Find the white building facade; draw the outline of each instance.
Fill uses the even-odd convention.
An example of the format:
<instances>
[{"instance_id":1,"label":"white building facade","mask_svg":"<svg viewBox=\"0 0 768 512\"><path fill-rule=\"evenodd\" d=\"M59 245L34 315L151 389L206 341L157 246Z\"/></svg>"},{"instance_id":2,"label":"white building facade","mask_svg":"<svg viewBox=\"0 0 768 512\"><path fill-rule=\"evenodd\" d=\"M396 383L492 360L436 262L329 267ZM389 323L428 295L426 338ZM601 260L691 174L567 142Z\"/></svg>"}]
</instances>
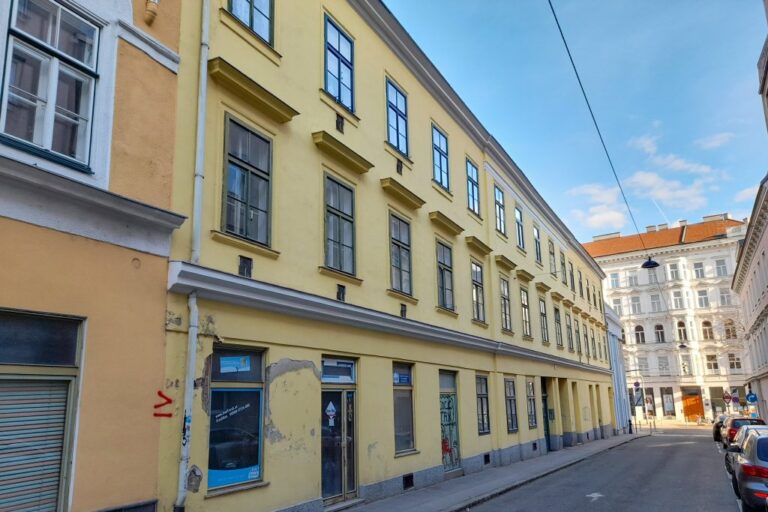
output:
<instances>
[{"instance_id":1,"label":"white building facade","mask_svg":"<svg viewBox=\"0 0 768 512\"><path fill-rule=\"evenodd\" d=\"M606 303L604 308L608 334L608 348L610 356L611 367L613 371L613 383L614 387L617 391L614 395L614 405L617 427L616 434L629 432L630 406L628 394L620 391L624 389L627 381L622 347L624 342L621 319Z\"/></svg>"},{"instance_id":2,"label":"white building facade","mask_svg":"<svg viewBox=\"0 0 768 512\"><path fill-rule=\"evenodd\" d=\"M598 236L585 246L608 276L604 284L604 300L619 316L625 342L622 346L626 375L626 385L633 415L652 415L659 419L695 422L699 417L712 418L717 414L746 406L744 385L747 372L744 350L744 329L737 297L731 293L730 285L736 265L739 244L746 232L746 223L732 220L727 214L707 216L701 223L691 224L680 220L678 226L649 226L645 234L622 237L619 233ZM740 404L727 403L722 399L726 391L739 396ZM650 255L660 265L654 269L641 268Z\"/></svg>"}]
</instances>

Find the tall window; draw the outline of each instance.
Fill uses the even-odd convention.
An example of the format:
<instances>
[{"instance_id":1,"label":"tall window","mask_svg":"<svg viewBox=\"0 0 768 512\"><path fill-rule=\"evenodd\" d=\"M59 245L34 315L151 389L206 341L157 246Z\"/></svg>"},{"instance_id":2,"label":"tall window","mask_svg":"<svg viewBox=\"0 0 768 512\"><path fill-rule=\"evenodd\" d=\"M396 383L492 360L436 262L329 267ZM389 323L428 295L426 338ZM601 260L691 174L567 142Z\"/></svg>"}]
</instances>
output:
<instances>
[{"instance_id":1,"label":"tall window","mask_svg":"<svg viewBox=\"0 0 768 512\"><path fill-rule=\"evenodd\" d=\"M351 111L354 109L353 86L353 40L326 16L326 41L325 64L325 91L339 103ZM256 0L257 5L264 1Z\"/></svg>"},{"instance_id":2,"label":"tall window","mask_svg":"<svg viewBox=\"0 0 768 512\"><path fill-rule=\"evenodd\" d=\"M714 334L712 324L710 321L704 321L702 324L702 329L703 339L706 340L713 340L714 338Z\"/></svg>"},{"instance_id":3,"label":"tall window","mask_svg":"<svg viewBox=\"0 0 768 512\"><path fill-rule=\"evenodd\" d=\"M651 300L651 308L654 313L662 311L660 296L659 294L652 294L650 298Z\"/></svg>"},{"instance_id":4,"label":"tall window","mask_svg":"<svg viewBox=\"0 0 768 512\"><path fill-rule=\"evenodd\" d=\"M468 208L477 215L480 215L479 186L479 180L478 169L468 158L466 161L467 180Z\"/></svg>"},{"instance_id":5,"label":"tall window","mask_svg":"<svg viewBox=\"0 0 768 512\"><path fill-rule=\"evenodd\" d=\"M488 380L486 376L476 376L477 415L478 421L478 435L485 435L490 433L489 403L488 388Z\"/></svg>"},{"instance_id":6,"label":"tall window","mask_svg":"<svg viewBox=\"0 0 768 512\"><path fill-rule=\"evenodd\" d=\"M620 281L619 274L617 273L611 273L610 276L610 287L613 288L618 288L620 285Z\"/></svg>"},{"instance_id":7,"label":"tall window","mask_svg":"<svg viewBox=\"0 0 768 512\"><path fill-rule=\"evenodd\" d=\"M497 231L505 235L506 235L506 227L505 204L504 193L498 186L494 186L495 211L496 215L496 227Z\"/></svg>"},{"instance_id":8,"label":"tall window","mask_svg":"<svg viewBox=\"0 0 768 512\"><path fill-rule=\"evenodd\" d=\"M509 433L516 432L518 428L517 408L516 399L515 381L512 379L504 379L505 391L506 416L507 422L507 430Z\"/></svg>"},{"instance_id":9,"label":"tall window","mask_svg":"<svg viewBox=\"0 0 768 512\"><path fill-rule=\"evenodd\" d=\"M448 150L448 145L447 138L444 133L440 131L437 127L433 125L432 130L433 158L433 180L446 190L450 189Z\"/></svg>"},{"instance_id":10,"label":"tall window","mask_svg":"<svg viewBox=\"0 0 768 512\"><path fill-rule=\"evenodd\" d=\"M569 274L570 288L572 292L575 292L575 287L574 270L573 263L569 262Z\"/></svg>"},{"instance_id":11,"label":"tall window","mask_svg":"<svg viewBox=\"0 0 768 512\"><path fill-rule=\"evenodd\" d=\"M452 248L439 242L437 244L437 263L438 299L438 306L450 310L454 309L452 262Z\"/></svg>"},{"instance_id":12,"label":"tall window","mask_svg":"<svg viewBox=\"0 0 768 512\"><path fill-rule=\"evenodd\" d=\"M694 275L696 279L701 279L705 277L704 268L704 266L702 262L697 262L695 263L694 264Z\"/></svg>"},{"instance_id":13,"label":"tall window","mask_svg":"<svg viewBox=\"0 0 768 512\"><path fill-rule=\"evenodd\" d=\"M639 283L638 276L636 272L630 272L632 273L628 273L627 278L628 282L628 286L633 286L635 287L639 285Z\"/></svg>"},{"instance_id":14,"label":"tall window","mask_svg":"<svg viewBox=\"0 0 768 512\"><path fill-rule=\"evenodd\" d=\"M676 309L683 309L684 307L684 302L683 298L682 293L681 291L674 291L673 294L673 307Z\"/></svg>"},{"instance_id":15,"label":"tall window","mask_svg":"<svg viewBox=\"0 0 768 512\"><path fill-rule=\"evenodd\" d=\"M641 326L636 326L635 329L635 340L636 344L644 344L646 340L645 341L645 337L644 328Z\"/></svg>"},{"instance_id":16,"label":"tall window","mask_svg":"<svg viewBox=\"0 0 768 512\"><path fill-rule=\"evenodd\" d=\"M680 276L679 267L677 263L670 263L669 266L670 280L679 280Z\"/></svg>"},{"instance_id":17,"label":"tall window","mask_svg":"<svg viewBox=\"0 0 768 512\"><path fill-rule=\"evenodd\" d=\"M327 267L351 274L355 274L354 246L353 191L330 177L326 177L325 183L326 209L325 215L326 245L325 263Z\"/></svg>"},{"instance_id":18,"label":"tall window","mask_svg":"<svg viewBox=\"0 0 768 512\"><path fill-rule=\"evenodd\" d=\"M725 259L720 259L716 260L716 275L719 277L725 277L729 274L728 273L727 267Z\"/></svg>"},{"instance_id":19,"label":"tall window","mask_svg":"<svg viewBox=\"0 0 768 512\"><path fill-rule=\"evenodd\" d=\"M683 376L688 376L692 375L691 356L687 354L681 354L680 358L681 364L681 372Z\"/></svg>"},{"instance_id":20,"label":"tall window","mask_svg":"<svg viewBox=\"0 0 768 512\"><path fill-rule=\"evenodd\" d=\"M590 351L588 335L588 331L587 324L582 322L582 328L583 340L585 353L589 358L590 356Z\"/></svg>"},{"instance_id":21,"label":"tall window","mask_svg":"<svg viewBox=\"0 0 768 512\"><path fill-rule=\"evenodd\" d=\"M568 313L565 314L566 322L566 332L568 347L569 352L574 350L573 337L572 324L571 315Z\"/></svg>"},{"instance_id":22,"label":"tall window","mask_svg":"<svg viewBox=\"0 0 768 512\"><path fill-rule=\"evenodd\" d=\"M680 320L677 324L677 329L678 341L686 341L688 340L687 335L687 330L684 322Z\"/></svg>"},{"instance_id":23,"label":"tall window","mask_svg":"<svg viewBox=\"0 0 768 512\"><path fill-rule=\"evenodd\" d=\"M716 355L706 355L706 367L707 373L719 373L719 366Z\"/></svg>"},{"instance_id":24,"label":"tall window","mask_svg":"<svg viewBox=\"0 0 768 512\"><path fill-rule=\"evenodd\" d=\"M230 0L229 5L229 9L232 14L241 21L266 42L271 45L273 44L273 30L272 26L273 8L272 0Z\"/></svg>"},{"instance_id":25,"label":"tall window","mask_svg":"<svg viewBox=\"0 0 768 512\"><path fill-rule=\"evenodd\" d=\"M515 210L516 232L517 240L517 246L524 250L525 246L522 211L516 207Z\"/></svg>"},{"instance_id":26,"label":"tall window","mask_svg":"<svg viewBox=\"0 0 768 512\"><path fill-rule=\"evenodd\" d=\"M534 250L535 256L535 261L540 264L542 263L542 253L541 244L540 231L538 227L534 225L533 230L534 244L535 252Z\"/></svg>"},{"instance_id":27,"label":"tall window","mask_svg":"<svg viewBox=\"0 0 768 512\"><path fill-rule=\"evenodd\" d=\"M581 340L580 335L580 328L578 320L574 320L574 333L576 344L577 353L581 354L582 352Z\"/></svg>"},{"instance_id":28,"label":"tall window","mask_svg":"<svg viewBox=\"0 0 768 512\"><path fill-rule=\"evenodd\" d=\"M701 308L705 308L709 307L709 302L708 291L706 290L698 290L697 292L698 306Z\"/></svg>"},{"instance_id":29,"label":"tall window","mask_svg":"<svg viewBox=\"0 0 768 512\"><path fill-rule=\"evenodd\" d=\"M386 80L387 100L388 142L400 152L405 155L408 155L407 99L404 93L399 89L389 80Z\"/></svg>"},{"instance_id":30,"label":"tall window","mask_svg":"<svg viewBox=\"0 0 768 512\"><path fill-rule=\"evenodd\" d=\"M663 325L659 324L658 324L654 326L655 339L657 343L664 343L665 341L665 333Z\"/></svg>"},{"instance_id":31,"label":"tall window","mask_svg":"<svg viewBox=\"0 0 768 512\"><path fill-rule=\"evenodd\" d=\"M262 418L263 390L262 353L232 348L214 348L211 374L208 479L209 489L262 479ZM234 454L233 447L238 447Z\"/></svg>"},{"instance_id":32,"label":"tall window","mask_svg":"<svg viewBox=\"0 0 768 512\"><path fill-rule=\"evenodd\" d=\"M649 369L648 358L646 357L637 357L638 368L640 372L641 375L646 376L649 374Z\"/></svg>"},{"instance_id":33,"label":"tall window","mask_svg":"<svg viewBox=\"0 0 768 512\"><path fill-rule=\"evenodd\" d=\"M631 297L630 302L631 310L632 314L638 314L642 313L640 298L639 296L635 296Z\"/></svg>"},{"instance_id":34,"label":"tall window","mask_svg":"<svg viewBox=\"0 0 768 512\"><path fill-rule=\"evenodd\" d=\"M560 309L555 306L554 311L555 328L556 340L556 344L559 348L563 346L563 341L562 330Z\"/></svg>"},{"instance_id":35,"label":"tall window","mask_svg":"<svg viewBox=\"0 0 768 512\"><path fill-rule=\"evenodd\" d=\"M588 278L586 281L586 285L587 301L589 302L591 301L590 290L590 286Z\"/></svg>"},{"instance_id":36,"label":"tall window","mask_svg":"<svg viewBox=\"0 0 768 512\"><path fill-rule=\"evenodd\" d=\"M648 269L648 283L651 284L657 284L658 282L657 274L656 273L656 269Z\"/></svg>"},{"instance_id":37,"label":"tall window","mask_svg":"<svg viewBox=\"0 0 768 512\"><path fill-rule=\"evenodd\" d=\"M592 357L597 357L596 342L595 333L593 328L590 328L591 347L592 351Z\"/></svg>"},{"instance_id":38,"label":"tall window","mask_svg":"<svg viewBox=\"0 0 768 512\"><path fill-rule=\"evenodd\" d=\"M731 318L724 321L724 331L725 339L736 339L737 337L736 327L734 322Z\"/></svg>"},{"instance_id":39,"label":"tall window","mask_svg":"<svg viewBox=\"0 0 768 512\"><path fill-rule=\"evenodd\" d=\"M67 9L49 0L16 1L9 32L6 76L2 92L2 110L0 114L0 124L5 135L83 164L88 163L94 93L97 77L96 60L99 31L95 26Z\"/></svg>"},{"instance_id":40,"label":"tall window","mask_svg":"<svg viewBox=\"0 0 768 512\"><path fill-rule=\"evenodd\" d=\"M582 299L584 297L583 280L583 276L581 271L579 269L578 274L578 276L579 294Z\"/></svg>"},{"instance_id":41,"label":"tall window","mask_svg":"<svg viewBox=\"0 0 768 512\"><path fill-rule=\"evenodd\" d=\"M528 416L528 422L529 428L536 428L537 424L536 410L535 387L534 382L532 378L527 378L526 381L527 408Z\"/></svg>"},{"instance_id":42,"label":"tall window","mask_svg":"<svg viewBox=\"0 0 768 512\"><path fill-rule=\"evenodd\" d=\"M729 289L725 288L721 288L719 291L720 303L721 306L731 306L732 304L731 294Z\"/></svg>"},{"instance_id":43,"label":"tall window","mask_svg":"<svg viewBox=\"0 0 768 512\"><path fill-rule=\"evenodd\" d=\"M509 281L503 277L500 280L501 312L502 328L503 330L512 331L511 309L509 290Z\"/></svg>"},{"instance_id":44,"label":"tall window","mask_svg":"<svg viewBox=\"0 0 768 512\"><path fill-rule=\"evenodd\" d=\"M409 223L394 215L390 215L391 255L391 274L392 286L394 290L410 295L412 293L411 288L411 244L410 227Z\"/></svg>"},{"instance_id":45,"label":"tall window","mask_svg":"<svg viewBox=\"0 0 768 512\"><path fill-rule=\"evenodd\" d=\"M669 360L668 356L661 356L660 354L657 358L659 373L660 376L670 376L671 374Z\"/></svg>"},{"instance_id":46,"label":"tall window","mask_svg":"<svg viewBox=\"0 0 768 512\"><path fill-rule=\"evenodd\" d=\"M733 353L728 353L729 368L732 373L741 373L742 366L740 357Z\"/></svg>"},{"instance_id":47,"label":"tall window","mask_svg":"<svg viewBox=\"0 0 768 512\"><path fill-rule=\"evenodd\" d=\"M561 281L563 284L567 286L566 262L566 260L565 253L562 251L559 252L560 258L560 263Z\"/></svg>"},{"instance_id":48,"label":"tall window","mask_svg":"<svg viewBox=\"0 0 768 512\"><path fill-rule=\"evenodd\" d=\"M484 306L483 275L483 271L482 266L472 261L471 266L472 294L473 314L473 319L483 322L485 321Z\"/></svg>"},{"instance_id":49,"label":"tall window","mask_svg":"<svg viewBox=\"0 0 768 512\"><path fill-rule=\"evenodd\" d=\"M544 299L540 297L539 299L540 321L541 333L543 343L549 343L548 325L547 310L546 303Z\"/></svg>"},{"instance_id":50,"label":"tall window","mask_svg":"<svg viewBox=\"0 0 768 512\"><path fill-rule=\"evenodd\" d=\"M522 322L523 332L523 336L527 337L531 337L531 326L530 315L529 300L528 291L524 288L520 288L521 300Z\"/></svg>"},{"instance_id":51,"label":"tall window","mask_svg":"<svg viewBox=\"0 0 768 512\"><path fill-rule=\"evenodd\" d=\"M612 300L612 306L613 310L617 313L617 315L621 316L623 315L622 304L621 299L617 298Z\"/></svg>"},{"instance_id":52,"label":"tall window","mask_svg":"<svg viewBox=\"0 0 768 512\"><path fill-rule=\"evenodd\" d=\"M550 275L556 276L557 272L557 268L555 252L555 247L553 241L549 239L548 244L548 253L549 257Z\"/></svg>"},{"instance_id":53,"label":"tall window","mask_svg":"<svg viewBox=\"0 0 768 512\"><path fill-rule=\"evenodd\" d=\"M227 134L227 191L225 211L224 228L228 233L268 246L270 242L270 193L271 171L271 142L245 127L232 119L229 119Z\"/></svg>"},{"instance_id":54,"label":"tall window","mask_svg":"<svg viewBox=\"0 0 768 512\"><path fill-rule=\"evenodd\" d=\"M397 452L413 450L415 446L414 437L413 406L413 393L412 366L408 364L398 363L393 363L393 390L394 412L395 450Z\"/></svg>"}]
</instances>

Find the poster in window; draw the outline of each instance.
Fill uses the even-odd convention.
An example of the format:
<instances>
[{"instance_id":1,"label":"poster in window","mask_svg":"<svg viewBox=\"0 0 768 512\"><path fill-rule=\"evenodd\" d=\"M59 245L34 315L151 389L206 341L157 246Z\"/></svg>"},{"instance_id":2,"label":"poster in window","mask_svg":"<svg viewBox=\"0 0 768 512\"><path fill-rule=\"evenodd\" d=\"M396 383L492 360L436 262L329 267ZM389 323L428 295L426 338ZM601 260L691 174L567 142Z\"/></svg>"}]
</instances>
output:
<instances>
[{"instance_id":1,"label":"poster in window","mask_svg":"<svg viewBox=\"0 0 768 512\"><path fill-rule=\"evenodd\" d=\"M209 440L208 484L210 488L219 487L257 480L261 479L260 456L261 424L261 389L213 389L211 396L211 422Z\"/></svg>"}]
</instances>

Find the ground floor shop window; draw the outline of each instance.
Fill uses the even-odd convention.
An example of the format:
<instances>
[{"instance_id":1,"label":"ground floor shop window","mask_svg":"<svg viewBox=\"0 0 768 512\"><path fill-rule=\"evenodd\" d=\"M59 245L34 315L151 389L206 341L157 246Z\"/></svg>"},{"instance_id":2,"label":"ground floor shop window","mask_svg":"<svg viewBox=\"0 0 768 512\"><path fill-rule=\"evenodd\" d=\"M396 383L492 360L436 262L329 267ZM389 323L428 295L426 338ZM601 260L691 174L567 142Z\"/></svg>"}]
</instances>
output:
<instances>
[{"instance_id":1,"label":"ground floor shop window","mask_svg":"<svg viewBox=\"0 0 768 512\"><path fill-rule=\"evenodd\" d=\"M219 487L261 480L263 472L261 467L262 453L262 353L233 348L214 351L211 382L208 481L209 488Z\"/></svg>"},{"instance_id":2,"label":"ground floor shop window","mask_svg":"<svg viewBox=\"0 0 768 512\"><path fill-rule=\"evenodd\" d=\"M673 390L671 387L662 387L661 391L664 413L665 416L669 416L674 417L675 415L674 399Z\"/></svg>"},{"instance_id":3,"label":"ground floor shop window","mask_svg":"<svg viewBox=\"0 0 768 512\"><path fill-rule=\"evenodd\" d=\"M526 382L527 408L529 428L536 428L537 424L536 411L535 392L535 388L533 379L528 378Z\"/></svg>"},{"instance_id":4,"label":"ground floor shop window","mask_svg":"<svg viewBox=\"0 0 768 512\"><path fill-rule=\"evenodd\" d=\"M505 396L507 420L507 428L508 432L516 432L518 428L515 382L513 379L505 379L504 383L505 387Z\"/></svg>"},{"instance_id":5,"label":"ground floor shop window","mask_svg":"<svg viewBox=\"0 0 768 512\"><path fill-rule=\"evenodd\" d=\"M412 366L407 364L399 363L393 363L393 385L395 444L395 452L402 452L414 449L413 406L413 395Z\"/></svg>"}]
</instances>

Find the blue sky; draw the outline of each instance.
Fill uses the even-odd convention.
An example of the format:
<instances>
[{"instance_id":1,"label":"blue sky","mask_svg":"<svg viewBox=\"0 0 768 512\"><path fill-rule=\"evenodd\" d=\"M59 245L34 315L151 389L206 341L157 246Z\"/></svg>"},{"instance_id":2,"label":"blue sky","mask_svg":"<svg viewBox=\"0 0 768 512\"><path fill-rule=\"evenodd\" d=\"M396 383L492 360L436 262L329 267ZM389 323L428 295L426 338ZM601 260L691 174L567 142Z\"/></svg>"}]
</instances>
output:
<instances>
[{"instance_id":1,"label":"blue sky","mask_svg":"<svg viewBox=\"0 0 768 512\"><path fill-rule=\"evenodd\" d=\"M768 29L762 1L752 0L552 0L639 227L684 219L694 223L706 214L729 212L739 219L750 215L756 186L768 170L768 135L759 94L756 64ZM593 235L615 231L634 232L593 127L546 0L384 0L388 6L474 112L508 152L581 242L590 240Z\"/></svg>"}]
</instances>

